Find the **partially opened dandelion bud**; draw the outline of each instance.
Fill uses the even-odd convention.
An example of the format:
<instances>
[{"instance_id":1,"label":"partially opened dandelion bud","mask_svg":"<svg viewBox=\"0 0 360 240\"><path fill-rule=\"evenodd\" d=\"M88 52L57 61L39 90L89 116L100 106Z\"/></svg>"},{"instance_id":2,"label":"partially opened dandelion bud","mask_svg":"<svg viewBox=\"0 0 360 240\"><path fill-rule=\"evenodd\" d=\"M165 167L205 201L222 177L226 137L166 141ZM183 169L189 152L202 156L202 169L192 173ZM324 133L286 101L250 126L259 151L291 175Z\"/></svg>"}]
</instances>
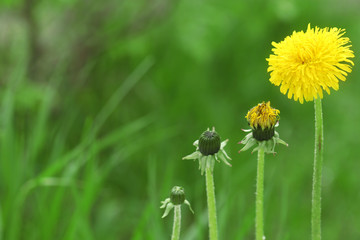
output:
<instances>
[{"instance_id":1,"label":"partially opened dandelion bud","mask_svg":"<svg viewBox=\"0 0 360 240\"><path fill-rule=\"evenodd\" d=\"M183 188L178 186L175 186L174 188L173 186L170 197L170 201L175 205L179 205L183 203L184 203L185 199L185 193Z\"/></svg>"},{"instance_id":2,"label":"partially opened dandelion bud","mask_svg":"<svg viewBox=\"0 0 360 240\"><path fill-rule=\"evenodd\" d=\"M220 137L216 131L215 130L209 131L211 130L206 130L208 131L203 132L200 137L199 140L199 151L205 156L212 155L218 152L220 149L221 144Z\"/></svg>"},{"instance_id":3,"label":"partially opened dandelion bud","mask_svg":"<svg viewBox=\"0 0 360 240\"><path fill-rule=\"evenodd\" d=\"M269 100L267 103L263 102L254 107L250 109L245 117L250 125L251 129L243 131L249 132L240 143L246 145L239 151L245 151L252 147L252 146L257 145L252 152L258 151L260 147L264 147L264 151L267 153L275 153L274 149L275 149L276 144L280 143L281 144L287 145L287 143L280 139L278 133L274 130L278 125L280 111L270 106Z\"/></svg>"},{"instance_id":4,"label":"partially opened dandelion bud","mask_svg":"<svg viewBox=\"0 0 360 240\"><path fill-rule=\"evenodd\" d=\"M270 139L274 136L275 132L275 125L279 119L279 115L280 111L270 106L270 102L262 102L248 111L246 118L249 124L252 129L253 136L256 140L261 141Z\"/></svg>"}]
</instances>

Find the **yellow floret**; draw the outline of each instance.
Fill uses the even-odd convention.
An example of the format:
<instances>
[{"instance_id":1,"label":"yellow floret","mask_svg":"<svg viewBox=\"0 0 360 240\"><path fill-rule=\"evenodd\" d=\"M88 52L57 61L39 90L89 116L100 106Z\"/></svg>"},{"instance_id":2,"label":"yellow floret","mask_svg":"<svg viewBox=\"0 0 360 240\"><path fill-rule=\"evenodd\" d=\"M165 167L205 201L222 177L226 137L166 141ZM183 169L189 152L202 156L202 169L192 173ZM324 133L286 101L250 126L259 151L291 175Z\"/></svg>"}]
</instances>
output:
<instances>
[{"instance_id":1,"label":"yellow floret","mask_svg":"<svg viewBox=\"0 0 360 240\"><path fill-rule=\"evenodd\" d=\"M268 103L263 102L254 107L247 112L246 118L251 128L256 129L260 127L261 127L262 130L267 129L273 128L278 120L279 120L279 117L280 111L270 106L270 101L266 102Z\"/></svg>"}]
</instances>

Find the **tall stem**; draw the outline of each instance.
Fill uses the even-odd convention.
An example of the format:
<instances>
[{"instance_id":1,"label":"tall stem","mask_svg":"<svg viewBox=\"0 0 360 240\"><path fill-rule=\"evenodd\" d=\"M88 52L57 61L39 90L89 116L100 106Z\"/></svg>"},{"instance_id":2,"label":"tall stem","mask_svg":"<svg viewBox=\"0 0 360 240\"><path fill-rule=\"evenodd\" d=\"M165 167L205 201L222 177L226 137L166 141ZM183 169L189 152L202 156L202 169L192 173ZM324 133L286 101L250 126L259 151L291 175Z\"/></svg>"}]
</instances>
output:
<instances>
[{"instance_id":1,"label":"tall stem","mask_svg":"<svg viewBox=\"0 0 360 240\"><path fill-rule=\"evenodd\" d=\"M315 140L314 163L313 177L312 200L312 210L311 214L312 236L312 240L321 240L321 195L322 173L323 151L323 120L321 99L319 97L314 100L315 108Z\"/></svg>"},{"instance_id":2,"label":"tall stem","mask_svg":"<svg viewBox=\"0 0 360 240\"><path fill-rule=\"evenodd\" d=\"M206 167L206 185L207 197L208 209L209 229L209 239L212 240L217 240L218 238L217 222L216 211L215 190L214 185L213 174L210 167Z\"/></svg>"},{"instance_id":3,"label":"tall stem","mask_svg":"<svg viewBox=\"0 0 360 240\"><path fill-rule=\"evenodd\" d=\"M179 240L180 238L181 220L181 205L175 205L174 210L174 218L172 234L171 240Z\"/></svg>"},{"instance_id":4,"label":"tall stem","mask_svg":"<svg viewBox=\"0 0 360 240\"><path fill-rule=\"evenodd\" d=\"M255 229L256 240L263 240L264 233L263 226L263 208L264 188L264 147L260 147L258 151L258 159L257 174L256 195L256 214L255 225L256 231Z\"/></svg>"}]
</instances>

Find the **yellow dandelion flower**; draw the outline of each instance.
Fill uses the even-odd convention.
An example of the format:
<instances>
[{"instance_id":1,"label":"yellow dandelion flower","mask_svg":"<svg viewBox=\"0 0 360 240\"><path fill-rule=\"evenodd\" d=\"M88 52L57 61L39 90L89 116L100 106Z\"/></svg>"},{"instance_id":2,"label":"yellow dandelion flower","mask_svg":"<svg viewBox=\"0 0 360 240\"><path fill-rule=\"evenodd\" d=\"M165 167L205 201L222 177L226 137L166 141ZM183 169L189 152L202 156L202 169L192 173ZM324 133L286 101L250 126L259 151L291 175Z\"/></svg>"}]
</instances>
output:
<instances>
[{"instance_id":1,"label":"yellow dandelion flower","mask_svg":"<svg viewBox=\"0 0 360 240\"><path fill-rule=\"evenodd\" d=\"M252 129L256 129L261 128L262 130L269 129L273 129L276 123L279 119L279 117L280 111L270 106L270 102L269 100L266 104L265 102L260 103L256 106L249 110L246 116L245 117L247 120L249 124Z\"/></svg>"},{"instance_id":2,"label":"yellow dandelion flower","mask_svg":"<svg viewBox=\"0 0 360 240\"><path fill-rule=\"evenodd\" d=\"M280 86L280 91L290 99L293 97L295 101L302 103L305 101L311 101L318 96L323 99L323 89L330 95L330 89L339 90L339 80L345 81L347 74L351 72L351 67L355 64L348 58L353 58L354 54L349 45L350 41L348 37L343 37L345 30L336 28L325 28L321 29L317 27L311 28L309 23L306 33L302 31L298 32L294 31L292 35L287 37L279 43L272 42L273 48L273 52L267 60L269 64L268 71L270 74L270 82L277 86Z\"/></svg>"}]
</instances>

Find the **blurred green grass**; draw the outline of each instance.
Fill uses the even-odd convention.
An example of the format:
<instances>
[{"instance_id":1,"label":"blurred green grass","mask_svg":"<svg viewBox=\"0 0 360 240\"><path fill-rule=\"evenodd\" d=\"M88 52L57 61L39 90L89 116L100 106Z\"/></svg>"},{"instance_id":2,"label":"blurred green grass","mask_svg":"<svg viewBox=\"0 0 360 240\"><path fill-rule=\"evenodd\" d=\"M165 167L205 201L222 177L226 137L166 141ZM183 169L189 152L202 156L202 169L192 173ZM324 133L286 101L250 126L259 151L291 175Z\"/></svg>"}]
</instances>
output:
<instances>
[{"instance_id":1,"label":"blurred green grass","mask_svg":"<svg viewBox=\"0 0 360 240\"><path fill-rule=\"evenodd\" d=\"M347 81L341 84L338 92L333 91L323 100L325 137L323 204L323 239L360 239L358 203L360 198L357 170L360 166L357 150L360 115L359 76L357 56L360 44L359 3L355 1L285 1L279 0L246 2L213 0L206 2L198 0L154 1L89 1L71 0L41 1L6 0L0 3L0 207L0 240L28 239L170 239L172 218L161 219L160 201L167 197L173 185L183 186L196 214L183 211L182 239L207 239L207 223L205 183L194 162L180 160L193 151L192 142L208 127L215 126L222 138L229 138L228 151L233 160L233 168L220 164L215 167L215 179L220 239L253 239L256 161L256 157L247 152L238 154L240 146L236 144L244 135L240 130L247 127L244 117L249 108L262 101L269 101L281 111L279 133L289 144L289 148L278 146L278 156L266 155L265 172L265 232L267 239L301 240L310 238L311 183L313 155L313 106L311 102L302 105L286 98L268 80L266 57L271 53L271 41L280 41L294 30L304 30L309 22L320 27L333 26L345 28L353 44L355 66Z\"/></svg>"}]
</instances>

